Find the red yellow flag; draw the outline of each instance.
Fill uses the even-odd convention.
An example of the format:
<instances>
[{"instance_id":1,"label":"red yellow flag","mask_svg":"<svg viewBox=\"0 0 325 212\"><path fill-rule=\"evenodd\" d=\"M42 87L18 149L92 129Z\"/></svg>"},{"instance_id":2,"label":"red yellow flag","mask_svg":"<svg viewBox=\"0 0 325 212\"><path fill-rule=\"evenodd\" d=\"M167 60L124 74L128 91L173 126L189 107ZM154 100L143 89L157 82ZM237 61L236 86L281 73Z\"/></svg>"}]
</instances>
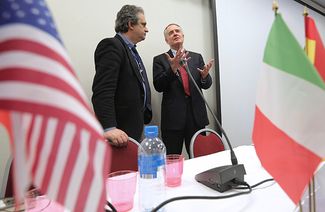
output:
<instances>
[{"instance_id":1,"label":"red yellow flag","mask_svg":"<svg viewBox=\"0 0 325 212\"><path fill-rule=\"evenodd\" d=\"M317 29L314 21L311 17L307 16L305 16L305 30L306 42L306 46L305 50L308 57L314 65L323 80L324 82L325 80L325 50L319 33Z\"/></svg>"}]
</instances>

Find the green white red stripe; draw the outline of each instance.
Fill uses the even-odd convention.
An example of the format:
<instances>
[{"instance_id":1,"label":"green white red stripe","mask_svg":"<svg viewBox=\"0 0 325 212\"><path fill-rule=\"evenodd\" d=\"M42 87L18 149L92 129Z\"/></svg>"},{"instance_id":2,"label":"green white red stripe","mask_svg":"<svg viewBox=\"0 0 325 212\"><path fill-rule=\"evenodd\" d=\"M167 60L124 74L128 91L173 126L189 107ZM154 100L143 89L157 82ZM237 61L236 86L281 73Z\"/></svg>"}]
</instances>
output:
<instances>
[{"instance_id":1,"label":"green white red stripe","mask_svg":"<svg viewBox=\"0 0 325 212\"><path fill-rule=\"evenodd\" d=\"M269 35L264 54L263 64L264 64L258 86L256 105L253 139L257 153L263 166L274 178L296 205L301 197L305 188L325 154L325 85L304 52L283 20L280 14L277 14Z\"/></svg>"}]
</instances>

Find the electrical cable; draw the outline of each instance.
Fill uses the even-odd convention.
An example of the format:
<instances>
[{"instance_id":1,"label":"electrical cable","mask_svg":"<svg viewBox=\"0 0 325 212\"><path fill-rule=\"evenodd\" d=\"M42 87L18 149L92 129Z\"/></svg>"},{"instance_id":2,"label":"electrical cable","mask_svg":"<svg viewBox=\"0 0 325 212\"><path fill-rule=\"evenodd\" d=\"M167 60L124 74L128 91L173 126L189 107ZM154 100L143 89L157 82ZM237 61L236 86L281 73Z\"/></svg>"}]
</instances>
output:
<instances>
[{"instance_id":1,"label":"electrical cable","mask_svg":"<svg viewBox=\"0 0 325 212\"><path fill-rule=\"evenodd\" d=\"M152 212L156 212L161 208L167 204L176 201L181 200L198 199L212 200L219 199L224 199L233 197L242 195L251 193L252 190L248 183L243 182L239 181L242 183L246 183L244 185L246 185L249 190L245 192L236 193L228 195L220 196L185 196L175 197L167 200L163 202L153 209ZM234 179L234 184L236 184L235 180ZM243 185L244 184L237 184L239 185Z\"/></svg>"},{"instance_id":2,"label":"electrical cable","mask_svg":"<svg viewBox=\"0 0 325 212\"><path fill-rule=\"evenodd\" d=\"M247 183L245 181L237 180L239 179L234 179L232 180L233 184L233 188L236 189L248 189L248 191L221 196L182 196L171 198L163 202L153 209L151 212L157 212L159 209L172 202L181 200L198 199L213 200L220 199L224 199L238 196L248 194L252 192L252 188L256 187L266 182L272 181L275 179L267 179L260 182L251 186ZM247 186L245 187L239 187L239 188L236 186Z\"/></svg>"},{"instance_id":3,"label":"electrical cable","mask_svg":"<svg viewBox=\"0 0 325 212\"><path fill-rule=\"evenodd\" d=\"M262 184L267 182L274 181L274 179L273 178L269 178L269 179L264 180L258 183L253 185L254 186L251 186L252 189ZM247 189L244 187L238 187L235 189Z\"/></svg>"},{"instance_id":4,"label":"electrical cable","mask_svg":"<svg viewBox=\"0 0 325 212\"><path fill-rule=\"evenodd\" d=\"M116 208L108 201L106 201L106 205L112 210L110 210L106 208L105 209L106 212L117 212Z\"/></svg>"},{"instance_id":5,"label":"electrical cable","mask_svg":"<svg viewBox=\"0 0 325 212\"><path fill-rule=\"evenodd\" d=\"M262 184L270 181L274 181L274 179L273 178L269 178L269 179L264 180L250 187L253 188L254 188Z\"/></svg>"}]
</instances>

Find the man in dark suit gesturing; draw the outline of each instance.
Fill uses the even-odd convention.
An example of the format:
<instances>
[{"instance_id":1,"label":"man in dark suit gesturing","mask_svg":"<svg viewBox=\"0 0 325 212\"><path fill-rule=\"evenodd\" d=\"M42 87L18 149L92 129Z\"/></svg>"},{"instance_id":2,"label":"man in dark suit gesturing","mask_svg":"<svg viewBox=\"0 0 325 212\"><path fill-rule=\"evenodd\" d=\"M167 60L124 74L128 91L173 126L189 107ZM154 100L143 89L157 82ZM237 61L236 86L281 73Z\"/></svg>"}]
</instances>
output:
<instances>
[{"instance_id":1,"label":"man in dark suit gesturing","mask_svg":"<svg viewBox=\"0 0 325 212\"><path fill-rule=\"evenodd\" d=\"M139 141L143 130L143 125L149 123L152 117L151 104L151 94L146 72L144 65L135 47L138 42L144 40L148 31L143 9L133 5L124 5L118 13L115 23L115 30L117 34L112 38L103 39L98 45L95 51L95 63L96 73L94 79L92 88L93 92L92 101L95 113L97 117L104 129L104 137L117 146L123 146L127 144L129 136Z\"/></svg>"},{"instance_id":2,"label":"man in dark suit gesturing","mask_svg":"<svg viewBox=\"0 0 325 212\"><path fill-rule=\"evenodd\" d=\"M182 65L185 59L189 69L200 89L207 89L211 86L212 80L209 71L214 62L211 60L205 65L202 57L200 54L184 50L183 46L184 36L182 29L178 24L169 24L164 31L165 41L170 46L170 50L166 53L161 54L155 57L153 61L153 81L155 89L159 92L163 92L163 96L161 108L161 123L162 139L165 144L167 150L167 154L181 154L184 139L187 152L189 153L190 140L196 131L203 128L209 123L205 104L203 100Z\"/></svg>"}]
</instances>

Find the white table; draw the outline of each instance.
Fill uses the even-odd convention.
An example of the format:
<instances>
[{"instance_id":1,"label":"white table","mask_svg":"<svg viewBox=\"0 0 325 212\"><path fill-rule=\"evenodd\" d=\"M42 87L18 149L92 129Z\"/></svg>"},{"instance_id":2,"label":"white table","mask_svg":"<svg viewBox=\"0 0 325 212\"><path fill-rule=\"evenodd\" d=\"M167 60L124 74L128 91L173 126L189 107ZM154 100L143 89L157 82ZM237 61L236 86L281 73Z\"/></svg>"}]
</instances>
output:
<instances>
[{"instance_id":1,"label":"white table","mask_svg":"<svg viewBox=\"0 0 325 212\"><path fill-rule=\"evenodd\" d=\"M219 212L237 212L241 211L254 212L266 211L288 212L293 211L297 208L294 204L279 186L278 184L274 182L268 182L257 187L249 194L226 199L216 200L183 200L170 203L165 206L165 211L184 211L188 212L193 211L199 211L204 212L208 211ZM194 159L186 160L184 164L184 171L181 186L173 188L166 188L166 199L179 196L197 195L204 196L218 196L230 194L239 191L229 191L222 193L220 193L205 186L199 183L195 179L195 175L206 170L216 167L226 165L230 165L230 155L229 151L224 151L218 153L196 158ZM264 169L261 165L253 146L241 146L234 149L239 164L244 164L246 171L245 180L248 184L253 185L266 179L272 178ZM136 193L133 211L139 211L137 195Z\"/></svg>"},{"instance_id":2,"label":"white table","mask_svg":"<svg viewBox=\"0 0 325 212\"><path fill-rule=\"evenodd\" d=\"M216 200L183 200L170 203L164 206L165 212L172 212L176 211L187 212L195 211L206 212L210 211L217 212L262 212L291 212L296 210L296 207L293 203L276 182L268 182L253 189L252 193L231 198ZM205 186L199 183L195 179L195 175L209 169L230 164L230 155L229 150L193 159L187 160L184 163L184 171L181 186L172 188L166 187L166 199L181 196L220 196L238 192L233 190L222 193L220 193ZM244 164L246 171L245 180L248 184L253 185L271 177L262 167L256 154L253 146L241 146L234 149L235 152L238 159L239 164ZM131 211L138 212L138 195L136 192L134 206ZM55 206L52 203L48 209Z\"/></svg>"}]
</instances>

